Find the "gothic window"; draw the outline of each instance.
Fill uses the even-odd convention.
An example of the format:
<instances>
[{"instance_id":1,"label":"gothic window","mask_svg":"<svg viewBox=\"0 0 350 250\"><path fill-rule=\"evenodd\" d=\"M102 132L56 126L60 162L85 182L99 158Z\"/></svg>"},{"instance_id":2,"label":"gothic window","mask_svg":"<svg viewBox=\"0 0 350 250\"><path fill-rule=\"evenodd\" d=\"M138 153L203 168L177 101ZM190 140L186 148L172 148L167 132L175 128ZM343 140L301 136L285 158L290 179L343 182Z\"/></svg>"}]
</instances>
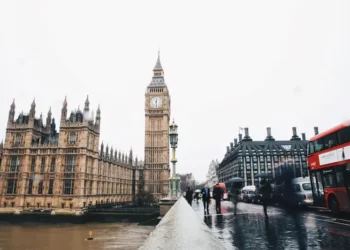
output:
<instances>
[{"instance_id":1,"label":"gothic window","mask_svg":"<svg viewBox=\"0 0 350 250\"><path fill-rule=\"evenodd\" d=\"M42 194L43 192L43 180L41 180L39 181L38 190L38 194Z\"/></svg>"},{"instance_id":2,"label":"gothic window","mask_svg":"<svg viewBox=\"0 0 350 250\"><path fill-rule=\"evenodd\" d=\"M63 193L66 195L73 195L74 187L74 180L72 179L65 179L64 182L63 189Z\"/></svg>"},{"instance_id":3,"label":"gothic window","mask_svg":"<svg viewBox=\"0 0 350 250\"><path fill-rule=\"evenodd\" d=\"M68 138L69 144L76 144L77 138L77 136L75 132L71 132L69 135L69 140Z\"/></svg>"},{"instance_id":4,"label":"gothic window","mask_svg":"<svg viewBox=\"0 0 350 250\"><path fill-rule=\"evenodd\" d=\"M36 159L35 156L32 156L31 167L31 172L35 172L36 163Z\"/></svg>"},{"instance_id":5,"label":"gothic window","mask_svg":"<svg viewBox=\"0 0 350 250\"><path fill-rule=\"evenodd\" d=\"M53 172L55 172L56 158L57 157L52 157L51 160L50 170L51 174Z\"/></svg>"},{"instance_id":6,"label":"gothic window","mask_svg":"<svg viewBox=\"0 0 350 250\"><path fill-rule=\"evenodd\" d=\"M53 188L54 180L51 179L49 182L48 194L53 194Z\"/></svg>"},{"instance_id":7,"label":"gothic window","mask_svg":"<svg viewBox=\"0 0 350 250\"><path fill-rule=\"evenodd\" d=\"M11 157L10 166L10 171L8 171L12 173L16 173L18 172L19 164L19 156L13 156Z\"/></svg>"},{"instance_id":8,"label":"gothic window","mask_svg":"<svg viewBox=\"0 0 350 250\"><path fill-rule=\"evenodd\" d=\"M43 173L44 173L45 169L45 159L46 161L45 157L42 157L41 163L41 167L40 172Z\"/></svg>"},{"instance_id":9,"label":"gothic window","mask_svg":"<svg viewBox=\"0 0 350 250\"><path fill-rule=\"evenodd\" d=\"M17 179L8 179L7 184L7 194L16 194Z\"/></svg>"},{"instance_id":10,"label":"gothic window","mask_svg":"<svg viewBox=\"0 0 350 250\"><path fill-rule=\"evenodd\" d=\"M15 137L15 146L18 146L22 144L22 136L20 134L16 134Z\"/></svg>"},{"instance_id":11,"label":"gothic window","mask_svg":"<svg viewBox=\"0 0 350 250\"><path fill-rule=\"evenodd\" d=\"M75 172L76 158L76 157L72 155L68 155L66 159L66 163L65 170L66 173L73 173Z\"/></svg>"},{"instance_id":12,"label":"gothic window","mask_svg":"<svg viewBox=\"0 0 350 250\"><path fill-rule=\"evenodd\" d=\"M28 194L32 194L33 184L33 179L30 179L28 182Z\"/></svg>"}]
</instances>

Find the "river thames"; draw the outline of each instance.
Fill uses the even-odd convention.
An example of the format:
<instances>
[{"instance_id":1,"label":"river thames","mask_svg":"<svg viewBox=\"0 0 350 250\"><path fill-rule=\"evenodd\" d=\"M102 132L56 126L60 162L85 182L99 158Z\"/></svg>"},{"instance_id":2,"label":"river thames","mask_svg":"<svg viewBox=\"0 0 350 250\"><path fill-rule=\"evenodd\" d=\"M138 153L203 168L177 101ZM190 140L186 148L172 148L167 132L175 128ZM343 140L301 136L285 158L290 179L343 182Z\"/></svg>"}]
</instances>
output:
<instances>
[{"instance_id":1,"label":"river thames","mask_svg":"<svg viewBox=\"0 0 350 250\"><path fill-rule=\"evenodd\" d=\"M129 250L138 249L147 238L154 228L154 226L139 226L135 223L95 223L93 224L86 224L74 225L70 224L62 225L18 225L0 224L0 250L59 250L63 249L86 250L124 249ZM89 231L93 232L94 240L90 241L85 240L88 236Z\"/></svg>"}]
</instances>

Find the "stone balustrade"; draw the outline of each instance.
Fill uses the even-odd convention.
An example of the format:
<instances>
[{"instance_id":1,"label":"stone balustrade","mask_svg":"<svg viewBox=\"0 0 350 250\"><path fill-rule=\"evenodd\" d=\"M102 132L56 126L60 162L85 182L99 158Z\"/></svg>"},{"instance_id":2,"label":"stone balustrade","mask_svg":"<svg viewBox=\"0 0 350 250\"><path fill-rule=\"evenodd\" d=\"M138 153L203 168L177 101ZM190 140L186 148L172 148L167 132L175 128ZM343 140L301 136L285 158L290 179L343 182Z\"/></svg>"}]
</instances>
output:
<instances>
[{"instance_id":1,"label":"stone balustrade","mask_svg":"<svg viewBox=\"0 0 350 250\"><path fill-rule=\"evenodd\" d=\"M143 245L138 250L152 250L156 249L179 250L185 250L189 249L194 250L198 249L203 250L210 250L214 249L217 250L226 249L216 236L213 235L211 231L204 222L194 211L183 197L180 197L174 205L162 219Z\"/></svg>"}]
</instances>

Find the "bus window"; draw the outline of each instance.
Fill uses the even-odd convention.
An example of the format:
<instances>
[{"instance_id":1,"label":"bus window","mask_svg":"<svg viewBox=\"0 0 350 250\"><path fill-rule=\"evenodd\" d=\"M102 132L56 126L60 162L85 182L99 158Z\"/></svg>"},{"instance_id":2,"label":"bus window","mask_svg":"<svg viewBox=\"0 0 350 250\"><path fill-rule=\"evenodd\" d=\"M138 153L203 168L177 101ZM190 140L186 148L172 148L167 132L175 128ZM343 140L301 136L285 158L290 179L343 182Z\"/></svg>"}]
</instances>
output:
<instances>
[{"instance_id":1,"label":"bus window","mask_svg":"<svg viewBox=\"0 0 350 250\"><path fill-rule=\"evenodd\" d=\"M325 147L324 142L324 138L321 138L319 139L314 142L315 144L315 152L317 152L323 150Z\"/></svg>"},{"instance_id":2,"label":"bus window","mask_svg":"<svg viewBox=\"0 0 350 250\"><path fill-rule=\"evenodd\" d=\"M327 188L332 187L336 187L335 177L332 169L327 169L329 170L324 170L322 171L323 177L324 188L325 187Z\"/></svg>"},{"instance_id":3,"label":"bus window","mask_svg":"<svg viewBox=\"0 0 350 250\"><path fill-rule=\"evenodd\" d=\"M345 183L345 186L350 187L350 164L349 162L346 166L345 170L344 179Z\"/></svg>"},{"instance_id":4,"label":"bus window","mask_svg":"<svg viewBox=\"0 0 350 250\"><path fill-rule=\"evenodd\" d=\"M344 165L340 166L335 167L336 173L336 175L338 187L344 187Z\"/></svg>"},{"instance_id":5,"label":"bus window","mask_svg":"<svg viewBox=\"0 0 350 250\"><path fill-rule=\"evenodd\" d=\"M314 142L309 142L308 145L308 153L309 155L314 153L315 151L315 149Z\"/></svg>"},{"instance_id":6,"label":"bus window","mask_svg":"<svg viewBox=\"0 0 350 250\"><path fill-rule=\"evenodd\" d=\"M331 134L330 134L324 137L325 148L330 148L334 146L338 145L338 136L336 132Z\"/></svg>"},{"instance_id":7,"label":"bus window","mask_svg":"<svg viewBox=\"0 0 350 250\"><path fill-rule=\"evenodd\" d=\"M342 129L338 132L339 138L339 144L344 144L342 143L350 142L350 127L345 127L347 128Z\"/></svg>"}]
</instances>

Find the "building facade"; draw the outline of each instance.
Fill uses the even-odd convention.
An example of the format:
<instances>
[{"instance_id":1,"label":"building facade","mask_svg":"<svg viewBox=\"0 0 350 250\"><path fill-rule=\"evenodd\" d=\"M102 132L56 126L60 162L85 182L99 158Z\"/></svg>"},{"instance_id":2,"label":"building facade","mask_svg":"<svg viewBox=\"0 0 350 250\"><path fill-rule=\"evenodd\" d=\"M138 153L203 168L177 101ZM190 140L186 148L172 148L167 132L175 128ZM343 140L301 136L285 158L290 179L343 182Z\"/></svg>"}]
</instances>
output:
<instances>
[{"instance_id":1,"label":"building facade","mask_svg":"<svg viewBox=\"0 0 350 250\"><path fill-rule=\"evenodd\" d=\"M138 164L137 159L133 159L132 151L127 155L106 146L102 143L99 150L101 111L98 107L95 119L89 109L89 101L87 97L84 110L72 111L68 117L67 100L63 102L59 127L59 134L56 130L56 123L49 109L45 125L41 114L39 118L35 117L36 105L33 100L29 114L20 113L15 120L15 103L13 102L10 109L0 169L0 203L1 207L31 208L36 207L41 208L78 210L89 205L101 204L132 200L133 191L132 184L135 176L135 189L139 189L139 177L143 167Z\"/></svg>"},{"instance_id":2,"label":"building facade","mask_svg":"<svg viewBox=\"0 0 350 250\"><path fill-rule=\"evenodd\" d=\"M187 189L187 187L191 187L193 190L195 187L195 181L194 177L192 173L187 173L189 174L181 174L177 175L180 177L180 188L182 192L185 192Z\"/></svg>"},{"instance_id":3,"label":"building facade","mask_svg":"<svg viewBox=\"0 0 350 250\"><path fill-rule=\"evenodd\" d=\"M164 72L160 60L159 53L158 58L155 66L153 70L153 75L151 83L148 86L145 95L145 148L144 171L145 191L151 193L155 199L159 199L167 195L168 193L170 171L169 164L169 131L170 109L170 97L168 89L164 79Z\"/></svg>"},{"instance_id":4,"label":"building facade","mask_svg":"<svg viewBox=\"0 0 350 250\"><path fill-rule=\"evenodd\" d=\"M216 171L219 166L219 161L217 160L212 160L212 161L209 166L209 169L207 175L207 184L209 188L213 188L219 181Z\"/></svg>"},{"instance_id":5,"label":"building facade","mask_svg":"<svg viewBox=\"0 0 350 250\"><path fill-rule=\"evenodd\" d=\"M267 136L265 140L261 141L255 141L250 138L248 128L244 128L245 135L242 139L242 134L239 134L239 139L234 139L227 148L226 153L217 170L219 182L225 182L234 177L240 177L244 179L244 185L259 185L260 178L254 177L261 173L266 173L270 174L274 177L276 177L276 169L280 169L279 167L286 164L292 168L294 173L294 177L300 177L304 175L308 175L308 171L306 158L307 152L307 142L304 132L301 139L297 134L297 130L294 126L292 129L293 134L290 140L286 140L276 141L271 134L271 128L267 128Z\"/></svg>"}]
</instances>

